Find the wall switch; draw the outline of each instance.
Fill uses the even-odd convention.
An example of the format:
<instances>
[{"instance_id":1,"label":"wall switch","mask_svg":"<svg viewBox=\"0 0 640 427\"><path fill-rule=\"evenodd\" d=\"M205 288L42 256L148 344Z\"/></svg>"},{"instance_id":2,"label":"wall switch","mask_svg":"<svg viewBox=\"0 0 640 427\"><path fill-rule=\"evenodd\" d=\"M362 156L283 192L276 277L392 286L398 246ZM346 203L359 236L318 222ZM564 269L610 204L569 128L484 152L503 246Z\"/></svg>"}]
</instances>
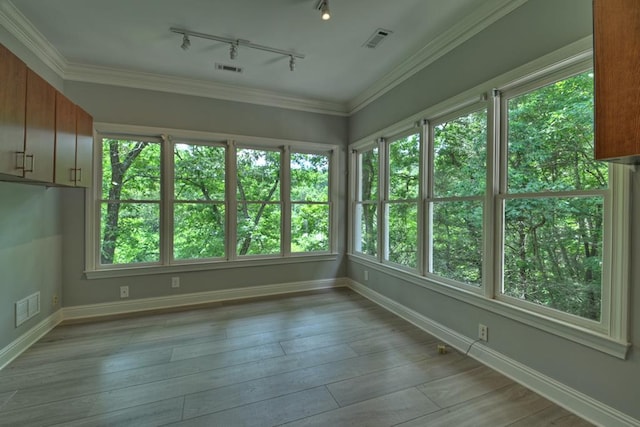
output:
<instances>
[{"instance_id":1,"label":"wall switch","mask_svg":"<svg viewBox=\"0 0 640 427\"><path fill-rule=\"evenodd\" d=\"M486 325L480 324L478 326L478 339L482 341L488 341L488 328Z\"/></svg>"},{"instance_id":2,"label":"wall switch","mask_svg":"<svg viewBox=\"0 0 640 427\"><path fill-rule=\"evenodd\" d=\"M129 296L129 287L127 286L121 286L120 289L120 298L128 298Z\"/></svg>"},{"instance_id":3,"label":"wall switch","mask_svg":"<svg viewBox=\"0 0 640 427\"><path fill-rule=\"evenodd\" d=\"M179 288L180 286L180 277L172 277L171 280L171 287L174 288Z\"/></svg>"}]
</instances>

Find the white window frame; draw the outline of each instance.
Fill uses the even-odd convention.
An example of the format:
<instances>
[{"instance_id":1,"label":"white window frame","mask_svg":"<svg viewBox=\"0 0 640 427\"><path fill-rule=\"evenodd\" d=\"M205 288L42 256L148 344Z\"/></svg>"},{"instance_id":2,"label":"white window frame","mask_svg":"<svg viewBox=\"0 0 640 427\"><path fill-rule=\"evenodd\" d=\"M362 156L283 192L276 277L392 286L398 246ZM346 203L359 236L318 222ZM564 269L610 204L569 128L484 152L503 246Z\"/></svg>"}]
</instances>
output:
<instances>
[{"instance_id":1,"label":"white window frame","mask_svg":"<svg viewBox=\"0 0 640 427\"><path fill-rule=\"evenodd\" d=\"M392 135L409 129L417 123L424 123L444 116L477 102L480 93L480 100L489 102L488 117L487 177L484 228L485 253L491 254L484 259L483 286L478 291L424 274L427 267L426 248L419 245L425 264L419 275L353 252L355 202L351 204L351 217L349 239L349 259L362 266L428 289L491 312L532 326L551 334L573 341L615 357L625 359L630 347L628 325L629 318L630 222L631 173L627 166L615 164L609 165L609 188L605 203L605 228L603 232L603 289L601 322L594 322L555 310L539 306L532 308L533 303L521 304L499 296L500 283L495 279L501 276L501 236L495 238L494 233L503 225L500 221L502 197L500 193L501 174L507 171L500 167L501 148L500 92L539 85L541 79L558 80L558 76L568 76L592 66L592 39L586 38L486 82L351 144L351 202L355 201L356 182L358 173L355 158L357 150L369 144L380 135ZM381 160L380 176L384 176ZM422 202L427 209L426 198ZM427 134L424 140L430 143Z\"/></svg>"},{"instance_id":2,"label":"white window frame","mask_svg":"<svg viewBox=\"0 0 640 427\"><path fill-rule=\"evenodd\" d=\"M95 123L96 132L94 142L94 186L87 190L85 233L86 237L85 264L85 274L88 279L134 276L152 274L182 272L319 261L333 261L337 259L339 214L336 203L339 192L339 148L335 145L205 132L105 123ZM100 264L100 212L102 177L102 141L104 137L128 139L154 140L161 143L161 172L162 180L160 210L160 262L105 265ZM225 174L225 258L212 258L177 260L173 258L173 235L174 175L173 144L226 145ZM237 256L236 251L237 198L236 193L237 180L236 171L236 147L276 151L281 153L280 173L281 177L280 198L277 202L281 207L281 249L278 254ZM292 151L328 155L329 162L329 251L290 253L290 214L285 214L291 205L289 197L289 172L288 153Z\"/></svg>"}]
</instances>

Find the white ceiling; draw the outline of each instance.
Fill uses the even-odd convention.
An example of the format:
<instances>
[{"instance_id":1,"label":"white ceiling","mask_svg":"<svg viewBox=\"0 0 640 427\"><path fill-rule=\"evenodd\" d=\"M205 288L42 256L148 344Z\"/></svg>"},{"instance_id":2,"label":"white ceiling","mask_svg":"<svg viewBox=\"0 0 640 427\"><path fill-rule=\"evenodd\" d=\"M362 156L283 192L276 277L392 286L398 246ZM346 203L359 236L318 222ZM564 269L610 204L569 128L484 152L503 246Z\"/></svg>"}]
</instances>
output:
<instances>
[{"instance_id":1,"label":"white ceiling","mask_svg":"<svg viewBox=\"0 0 640 427\"><path fill-rule=\"evenodd\" d=\"M316 8L318 0L14 0L0 0L0 21L19 38L27 38L25 45L38 47L35 53L45 57L45 62L54 63L64 79L109 83L130 76L128 86L148 87L154 81L178 91L180 85L198 88L210 87L213 91L205 95L214 96L217 88L221 98L245 100L241 94L258 95L262 104L269 98L298 102L302 109L316 109L336 113L351 113L390 87L392 81L399 81L527 0L330 0L331 19L323 22ZM190 50L181 50L182 36L168 31L172 27L237 39L303 54L293 73L289 69L289 58L240 46L237 60L229 59L229 44L192 38ZM377 28L392 30L392 34L375 49L364 48L363 44ZM241 66L245 72L238 74L215 70L214 63Z\"/></svg>"}]
</instances>

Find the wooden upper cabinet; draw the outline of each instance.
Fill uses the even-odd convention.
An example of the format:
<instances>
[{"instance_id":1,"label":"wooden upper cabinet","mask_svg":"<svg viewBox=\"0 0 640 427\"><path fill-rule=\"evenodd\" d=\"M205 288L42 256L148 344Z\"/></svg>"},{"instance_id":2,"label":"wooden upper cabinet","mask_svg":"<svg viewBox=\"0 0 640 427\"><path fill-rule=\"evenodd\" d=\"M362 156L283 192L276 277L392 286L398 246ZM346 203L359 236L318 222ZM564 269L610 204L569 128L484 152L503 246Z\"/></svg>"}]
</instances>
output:
<instances>
[{"instance_id":1,"label":"wooden upper cabinet","mask_svg":"<svg viewBox=\"0 0 640 427\"><path fill-rule=\"evenodd\" d=\"M63 95L59 91L56 95L56 118L55 141L55 169L54 182L60 185L75 186L75 160L76 138L76 105Z\"/></svg>"},{"instance_id":2,"label":"wooden upper cabinet","mask_svg":"<svg viewBox=\"0 0 640 427\"><path fill-rule=\"evenodd\" d=\"M593 0L594 30L595 92L595 159L627 163L640 163L640 0Z\"/></svg>"},{"instance_id":3,"label":"wooden upper cabinet","mask_svg":"<svg viewBox=\"0 0 640 427\"><path fill-rule=\"evenodd\" d=\"M24 152L25 132L25 114L27 67L23 62L0 44L0 174L5 174L19 176L23 176L23 155L19 154Z\"/></svg>"},{"instance_id":4,"label":"wooden upper cabinet","mask_svg":"<svg viewBox=\"0 0 640 427\"><path fill-rule=\"evenodd\" d=\"M54 174L53 168L54 162L55 122L56 90L33 71L27 70L26 110L25 160L24 177L30 179L43 182L53 182Z\"/></svg>"},{"instance_id":5,"label":"wooden upper cabinet","mask_svg":"<svg viewBox=\"0 0 640 427\"><path fill-rule=\"evenodd\" d=\"M92 181L93 139L93 117L77 106L76 108L76 177L75 185L78 187L91 187Z\"/></svg>"}]
</instances>

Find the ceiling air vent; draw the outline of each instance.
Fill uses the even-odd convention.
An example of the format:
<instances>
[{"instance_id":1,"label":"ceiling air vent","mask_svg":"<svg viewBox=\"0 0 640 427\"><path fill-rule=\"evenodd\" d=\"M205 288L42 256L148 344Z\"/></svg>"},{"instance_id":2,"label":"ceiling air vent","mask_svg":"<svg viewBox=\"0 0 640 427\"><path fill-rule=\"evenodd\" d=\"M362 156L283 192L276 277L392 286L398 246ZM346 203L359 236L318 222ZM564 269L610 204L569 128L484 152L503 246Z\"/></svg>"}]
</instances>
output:
<instances>
[{"instance_id":1,"label":"ceiling air vent","mask_svg":"<svg viewBox=\"0 0 640 427\"><path fill-rule=\"evenodd\" d=\"M230 65L220 64L216 63L214 67L218 70L227 71L238 73L242 73L243 71L242 67L238 67Z\"/></svg>"},{"instance_id":2,"label":"ceiling air vent","mask_svg":"<svg viewBox=\"0 0 640 427\"><path fill-rule=\"evenodd\" d=\"M384 39L392 33L392 31L380 28L378 28L372 35L364 44L363 46L369 48L373 49L377 47Z\"/></svg>"}]
</instances>

